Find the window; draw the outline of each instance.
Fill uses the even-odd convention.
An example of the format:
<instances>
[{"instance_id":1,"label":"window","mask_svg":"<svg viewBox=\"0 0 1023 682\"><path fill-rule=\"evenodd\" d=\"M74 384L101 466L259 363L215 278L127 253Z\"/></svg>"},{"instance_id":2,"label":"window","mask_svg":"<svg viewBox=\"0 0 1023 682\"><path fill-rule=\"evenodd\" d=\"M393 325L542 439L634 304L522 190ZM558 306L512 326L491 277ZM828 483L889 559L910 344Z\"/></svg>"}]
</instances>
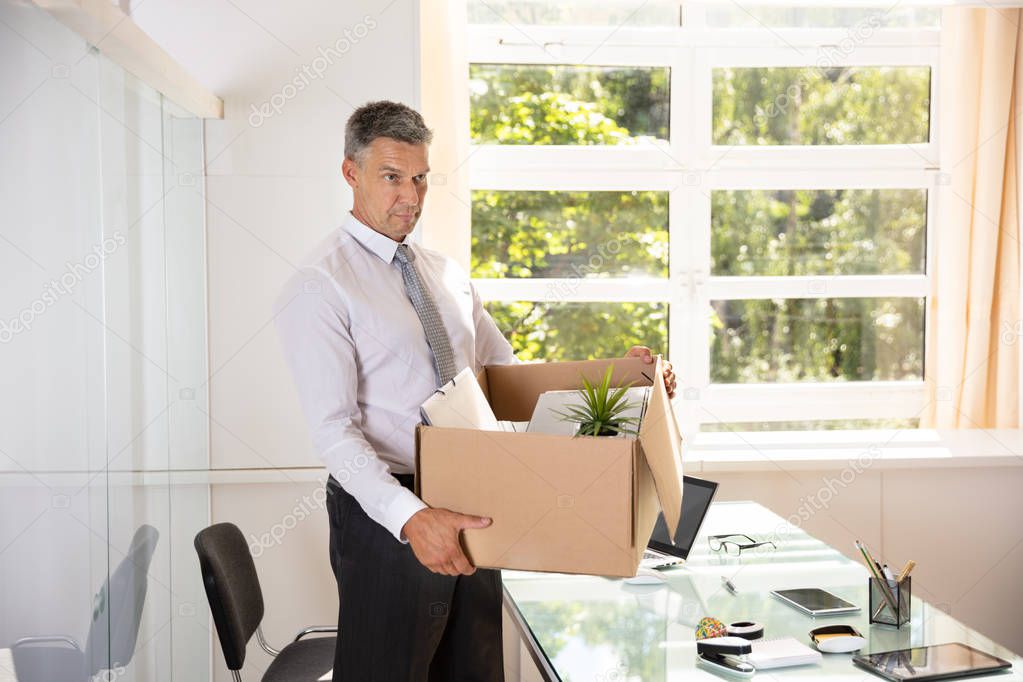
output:
<instances>
[{"instance_id":1,"label":"window","mask_svg":"<svg viewBox=\"0 0 1023 682\"><path fill-rule=\"evenodd\" d=\"M916 425L923 407L929 240L935 210L930 192L939 180L934 97L939 77L939 12L931 7L738 7L728 3L646 3L631 15L624 2L469 1L469 59L472 213L471 275L495 319L523 359L566 359L617 356L634 343L667 351L684 385L677 407L685 430L863 428Z\"/></svg>"},{"instance_id":2,"label":"window","mask_svg":"<svg viewBox=\"0 0 1023 682\"><path fill-rule=\"evenodd\" d=\"M726 67L713 69L713 143L717 145L825 145L922 143L928 141L930 71L928 67L905 66L895 67L816 66L812 67Z\"/></svg>"},{"instance_id":3,"label":"window","mask_svg":"<svg viewBox=\"0 0 1023 682\"><path fill-rule=\"evenodd\" d=\"M654 139L668 139L669 86L668 68L641 68L495 64L471 64L470 69L472 142L527 145L609 145L634 144Z\"/></svg>"}]
</instances>

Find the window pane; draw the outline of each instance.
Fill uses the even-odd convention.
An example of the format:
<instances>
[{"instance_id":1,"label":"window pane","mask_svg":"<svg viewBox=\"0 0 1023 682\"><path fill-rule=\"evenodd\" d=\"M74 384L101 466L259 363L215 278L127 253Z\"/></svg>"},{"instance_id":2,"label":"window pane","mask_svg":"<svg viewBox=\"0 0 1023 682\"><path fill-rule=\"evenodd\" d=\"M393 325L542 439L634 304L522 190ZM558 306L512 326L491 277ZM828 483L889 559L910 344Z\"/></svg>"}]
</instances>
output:
<instances>
[{"instance_id":1,"label":"window pane","mask_svg":"<svg viewBox=\"0 0 1023 682\"><path fill-rule=\"evenodd\" d=\"M633 144L651 138L667 139L669 114L669 67L607 67L497 64L470 64L471 134L472 142L529 145L608 145Z\"/></svg>"},{"instance_id":2,"label":"window pane","mask_svg":"<svg viewBox=\"0 0 1023 682\"><path fill-rule=\"evenodd\" d=\"M486 307L520 359L554 361L620 357L633 345L644 345L667 355L667 329L668 307L666 303L558 303L536 302L489 302Z\"/></svg>"},{"instance_id":3,"label":"window pane","mask_svg":"<svg viewBox=\"0 0 1023 682\"><path fill-rule=\"evenodd\" d=\"M712 301L711 320L712 328L711 380L722 383L885 380L920 380L923 375L924 298L864 298L846 299L726 300Z\"/></svg>"},{"instance_id":4,"label":"window pane","mask_svg":"<svg viewBox=\"0 0 1023 682\"><path fill-rule=\"evenodd\" d=\"M472 194L472 277L493 278L647 276L668 277L667 192L616 192L598 191L576 192L476 190Z\"/></svg>"},{"instance_id":5,"label":"window pane","mask_svg":"<svg viewBox=\"0 0 1023 682\"><path fill-rule=\"evenodd\" d=\"M924 143L929 139L930 68L925 66L903 67L787 67L715 68L713 78L713 141L721 145L831 145Z\"/></svg>"},{"instance_id":6,"label":"window pane","mask_svg":"<svg viewBox=\"0 0 1023 682\"><path fill-rule=\"evenodd\" d=\"M874 189L870 190L741 190L712 192L712 236L713 274L749 276L903 274L924 272L927 190Z\"/></svg>"},{"instance_id":7,"label":"window pane","mask_svg":"<svg viewBox=\"0 0 1023 682\"><path fill-rule=\"evenodd\" d=\"M666 0L654 0L638 3L633 0L523 0L468 0L468 19L470 24L585 25L612 26L677 26L679 21L679 3Z\"/></svg>"},{"instance_id":8,"label":"window pane","mask_svg":"<svg viewBox=\"0 0 1023 682\"><path fill-rule=\"evenodd\" d=\"M916 418L907 418L905 419L875 419L829 420L782 421L746 422L708 422L700 425L700 432L729 432L733 431L744 432L754 431L758 432L775 431L859 430L876 429L918 429L920 420Z\"/></svg>"},{"instance_id":9,"label":"window pane","mask_svg":"<svg viewBox=\"0 0 1023 682\"><path fill-rule=\"evenodd\" d=\"M894 5L886 8L844 7L794 7L716 6L707 8L707 24L714 27L747 28L773 27L780 28L847 28L856 30L848 38L861 42L869 38L873 30L880 28L935 28L940 26L940 8L900 7Z\"/></svg>"}]
</instances>

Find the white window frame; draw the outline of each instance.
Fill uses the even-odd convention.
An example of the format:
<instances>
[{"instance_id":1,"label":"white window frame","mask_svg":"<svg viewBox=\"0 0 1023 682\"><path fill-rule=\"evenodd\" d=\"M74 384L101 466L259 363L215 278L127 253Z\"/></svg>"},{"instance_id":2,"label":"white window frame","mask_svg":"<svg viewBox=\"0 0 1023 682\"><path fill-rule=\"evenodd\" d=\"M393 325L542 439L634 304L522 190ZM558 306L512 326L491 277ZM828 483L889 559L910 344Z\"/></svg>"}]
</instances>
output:
<instances>
[{"instance_id":1,"label":"white window frame","mask_svg":"<svg viewBox=\"0 0 1023 682\"><path fill-rule=\"evenodd\" d=\"M671 67L670 140L625 147L474 145L469 160L471 190L645 190L668 191L670 266L668 279L474 279L484 301L551 300L585 302L652 301L669 303L669 354L684 389L675 404L684 430L692 434L705 422L773 421L920 417L926 403L925 381L863 381L785 384L711 384L706 313L711 300L763 298L824 298L909 296L924 298L926 325L935 224L939 168L937 98L939 87L940 30L878 29L848 50L849 29L726 29L705 27L701 8L688 6L683 27L636 28L473 25L468 32L469 63L499 63ZM927 189L926 273L918 275L791 277L710 277L711 190L758 189ZM921 144L808 147L721 147L711 142L712 69L730 66L815 66L823 53L831 64L843 66L908 65L931 67L930 140Z\"/></svg>"}]
</instances>

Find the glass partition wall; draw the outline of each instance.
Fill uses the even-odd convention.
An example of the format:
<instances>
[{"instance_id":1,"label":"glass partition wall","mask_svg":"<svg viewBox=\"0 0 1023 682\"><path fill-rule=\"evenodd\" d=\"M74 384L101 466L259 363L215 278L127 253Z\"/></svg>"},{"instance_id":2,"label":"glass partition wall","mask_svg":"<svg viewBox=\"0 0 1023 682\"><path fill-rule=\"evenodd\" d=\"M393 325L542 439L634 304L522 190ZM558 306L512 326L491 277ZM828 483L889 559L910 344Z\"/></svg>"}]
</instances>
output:
<instances>
[{"instance_id":1,"label":"glass partition wall","mask_svg":"<svg viewBox=\"0 0 1023 682\"><path fill-rule=\"evenodd\" d=\"M84 43L82 39L30 3L0 0L0 339L0 680L16 672L18 680L209 680L210 628L191 538L209 519L208 484L198 472L208 469L202 123Z\"/></svg>"}]
</instances>

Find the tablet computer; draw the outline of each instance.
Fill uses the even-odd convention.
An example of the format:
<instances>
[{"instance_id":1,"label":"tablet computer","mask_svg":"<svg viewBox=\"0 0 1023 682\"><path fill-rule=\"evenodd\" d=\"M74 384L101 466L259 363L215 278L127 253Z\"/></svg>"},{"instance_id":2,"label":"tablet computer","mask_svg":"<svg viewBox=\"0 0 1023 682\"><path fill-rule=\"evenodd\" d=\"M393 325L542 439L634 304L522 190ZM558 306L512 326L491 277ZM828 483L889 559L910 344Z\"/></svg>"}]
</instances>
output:
<instances>
[{"instance_id":1,"label":"tablet computer","mask_svg":"<svg viewBox=\"0 0 1023 682\"><path fill-rule=\"evenodd\" d=\"M858 612L861 608L817 587L771 591L771 594L808 615L817 616L844 614Z\"/></svg>"},{"instance_id":2,"label":"tablet computer","mask_svg":"<svg viewBox=\"0 0 1023 682\"><path fill-rule=\"evenodd\" d=\"M920 647L883 652L856 655L852 658L856 665L893 682L939 680L989 673L1010 668L1010 662L961 643L949 643L938 645Z\"/></svg>"}]
</instances>

